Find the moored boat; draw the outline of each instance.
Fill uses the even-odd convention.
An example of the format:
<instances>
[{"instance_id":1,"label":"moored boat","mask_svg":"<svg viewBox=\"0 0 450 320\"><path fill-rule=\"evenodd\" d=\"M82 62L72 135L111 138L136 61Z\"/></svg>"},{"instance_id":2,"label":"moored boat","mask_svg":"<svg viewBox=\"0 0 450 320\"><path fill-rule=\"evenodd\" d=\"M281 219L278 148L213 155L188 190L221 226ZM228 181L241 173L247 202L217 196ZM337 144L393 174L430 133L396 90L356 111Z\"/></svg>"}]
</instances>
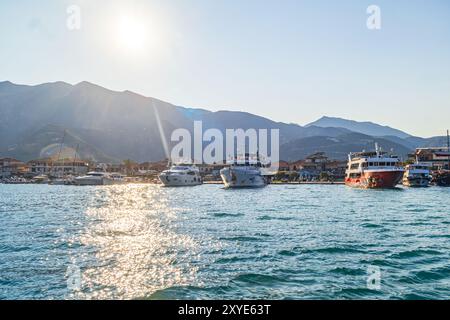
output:
<instances>
[{"instance_id":1,"label":"moored boat","mask_svg":"<svg viewBox=\"0 0 450 320\"><path fill-rule=\"evenodd\" d=\"M73 176L67 176L65 177L55 178L48 183L51 185L73 185L75 184Z\"/></svg>"},{"instance_id":2,"label":"moored boat","mask_svg":"<svg viewBox=\"0 0 450 320\"><path fill-rule=\"evenodd\" d=\"M92 186L103 185L110 185L121 184L125 183L123 176L119 175L113 175L106 172L94 171L88 173L84 176L74 178L74 184L79 186L84 185Z\"/></svg>"},{"instance_id":3,"label":"moored boat","mask_svg":"<svg viewBox=\"0 0 450 320\"><path fill-rule=\"evenodd\" d=\"M170 165L170 169L163 171L159 176L160 181L162 182L164 186L169 187L192 186L202 185L203 181L198 168L194 165L186 164Z\"/></svg>"},{"instance_id":4,"label":"moored boat","mask_svg":"<svg viewBox=\"0 0 450 320\"><path fill-rule=\"evenodd\" d=\"M0 179L0 183L9 184L27 184L31 183L31 181L25 178L21 177L12 177L8 178Z\"/></svg>"},{"instance_id":5,"label":"moored boat","mask_svg":"<svg viewBox=\"0 0 450 320\"><path fill-rule=\"evenodd\" d=\"M244 159L234 159L230 162L228 167L222 169L220 172L221 177L226 188L256 188L265 187L268 183L267 177L263 175L261 170L263 166L257 154L256 158L252 159L249 154L245 154Z\"/></svg>"},{"instance_id":6,"label":"moored boat","mask_svg":"<svg viewBox=\"0 0 450 320\"><path fill-rule=\"evenodd\" d=\"M375 188L393 188L399 184L403 177L404 171L397 156L393 155L389 155L385 152L382 152L376 144L376 150L373 152L367 152L351 153L349 156L348 166L346 172L345 184L352 187L366 188L370 189Z\"/></svg>"},{"instance_id":7,"label":"moored boat","mask_svg":"<svg viewBox=\"0 0 450 320\"><path fill-rule=\"evenodd\" d=\"M46 175L39 175L32 178L32 183L41 184L46 184L50 181L48 176Z\"/></svg>"},{"instance_id":8,"label":"moored boat","mask_svg":"<svg viewBox=\"0 0 450 320\"><path fill-rule=\"evenodd\" d=\"M413 187L429 187L431 180L430 169L430 165L424 163L420 163L416 162L417 163L407 165L402 181L404 186Z\"/></svg>"}]
</instances>

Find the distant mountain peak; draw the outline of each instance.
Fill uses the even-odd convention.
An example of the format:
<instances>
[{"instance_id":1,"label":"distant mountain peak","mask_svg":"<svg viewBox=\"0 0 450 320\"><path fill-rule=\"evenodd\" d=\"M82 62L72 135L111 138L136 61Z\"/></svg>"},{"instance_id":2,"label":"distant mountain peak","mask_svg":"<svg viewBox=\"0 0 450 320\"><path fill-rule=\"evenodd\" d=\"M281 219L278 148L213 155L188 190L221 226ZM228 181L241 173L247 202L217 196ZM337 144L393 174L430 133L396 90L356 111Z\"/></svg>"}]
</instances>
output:
<instances>
[{"instance_id":1,"label":"distant mountain peak","mask_svg":"<svg viewBox=\"0 0 450 320\"><path fill-rule=\"evenodd\" d=\"M370 121L358 121L344 118L338 117L323 116L318 120L315 122L324 121L339 121L352 123L369 124L373 124L378 126L387 127L389 126L386 126L380 125Z\"/></svg>"},{"instance_id":2,"label":"distant mountain peak","mask_svg":"<svg viewBox=\"0 0 450 320\"><path fill-rule=\"evenodd\" d=\"M145 99L160 100L150 97L148 97L130 90L124 90L122 91L110 89L96 84L88 81L82 81L73 86L74 88L85 91L88 91L92 93L96 93L101 92L107 94L121 95L133 98Z\"/></svg>"},{"instance_id":3,"label":"distant mountain peak","mask_svg":"<svg viewBox=\"0 0 450 320\"><path fill-rule=\"evenodd\" d=\"M103 87L96 84L92 83L88 81L82 81L74 85L74 87L83 88L98 88L104 90L109 90Z\"/></svg>"},{"instance_id":4,"label":"distant mountain peak","mask_svg":"<svg viewBox=\"0 0 450 320\"><path fill-rule=\"evenodd\" d=\"M88 81L85 80L80 82L76 84L74 85L76 86L89 86L94 85L94 84Z\"/></svg>"},{"instance_id":5,"label":"distant mountain peak","mask_svg":"<svg viewBox=\"0 0 450 320\"><path fill-rule=\"evenodd\" d=\"M323 116L318 120L305 126L308 127L312 126L323 127L331 127L344 128L356 132L372 136L393 136L398 137L404 139L412 136L400 130L392 128L388 126L375 123L368 121L363 122L341 118L335 117Z\"/></svg>"}]
</instances>

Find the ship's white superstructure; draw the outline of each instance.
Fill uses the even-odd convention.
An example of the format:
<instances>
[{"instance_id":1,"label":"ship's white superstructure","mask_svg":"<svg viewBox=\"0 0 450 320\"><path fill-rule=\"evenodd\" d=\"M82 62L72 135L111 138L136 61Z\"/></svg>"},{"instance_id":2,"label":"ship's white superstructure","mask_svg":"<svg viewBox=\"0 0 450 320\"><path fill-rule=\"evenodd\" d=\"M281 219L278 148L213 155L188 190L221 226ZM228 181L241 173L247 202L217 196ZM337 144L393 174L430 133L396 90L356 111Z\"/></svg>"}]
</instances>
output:
<instances>
[{"instance_id":1,"label":"ship's white superstructure","mask_svg":"<svg viewBox=\"0 0 450 320\"><path fill-rule=\"evenodd\" d=\"M203 181L198 168L193 165L188 165L181 164L177 165L172 165L169 170L163 171L159 176L160 181L164 184L164 186L170 187L187 186L193 186L202 185Z\"/></svg>"},{"instance_id":2,"label":"ship's white superstructure","mask_svg":"<svg viewBox=\"0 0 450 320\"><path fill-rule=\"evenodd\" d=\"M251 158L247 153L243 158L239 159L240 158L234 159L228 162L229 166L221 170L220 173L221 177L226 188L255 188L262 187L266 186L268 182L268 178L262 174L262 170L263 166L257 154L256 158Z\"/></svg>"},{"instance_id":3,"label":"ship's white superstructure","mask_svg":"<svg viewBox=\"0 0 450 320\"><path fill-rule=\"evenodd\" d=\"M406 166L406 170L403 177L403 185L411 187L429 187L432 178L431 176L430 165L422 163L413 163L415 164L410 164Z\"/></svg>"}]
</instances>

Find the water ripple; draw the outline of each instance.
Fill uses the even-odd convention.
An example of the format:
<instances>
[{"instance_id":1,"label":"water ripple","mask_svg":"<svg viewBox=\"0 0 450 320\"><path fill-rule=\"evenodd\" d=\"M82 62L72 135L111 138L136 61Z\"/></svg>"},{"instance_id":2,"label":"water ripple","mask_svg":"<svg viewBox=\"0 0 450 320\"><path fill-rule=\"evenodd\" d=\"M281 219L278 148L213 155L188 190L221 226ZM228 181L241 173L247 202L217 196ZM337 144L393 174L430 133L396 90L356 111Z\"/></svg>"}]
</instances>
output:
<instances>
[{"instance_id":1,"label":"water ripple","mask_svg":"<svg viewBox=\"0 0 450 320\"><path fill-rule=\"evenodd\" d=\"M256 190L225 190L216 185L173 189L150 185L135 185L85 188L36 185L0 185L0 299L212 299L216 298L283 299L446 299L450 294L450 236L448 226L450 222L450 189L441 188L384 190L375 191L350 189L343 186L271 186ZM72 264L79 267L81 278L80 291L70 291L67 285L67 270ZM368 267L380 267L381 289L367 288Z\"/></svg>"}]
</instances>

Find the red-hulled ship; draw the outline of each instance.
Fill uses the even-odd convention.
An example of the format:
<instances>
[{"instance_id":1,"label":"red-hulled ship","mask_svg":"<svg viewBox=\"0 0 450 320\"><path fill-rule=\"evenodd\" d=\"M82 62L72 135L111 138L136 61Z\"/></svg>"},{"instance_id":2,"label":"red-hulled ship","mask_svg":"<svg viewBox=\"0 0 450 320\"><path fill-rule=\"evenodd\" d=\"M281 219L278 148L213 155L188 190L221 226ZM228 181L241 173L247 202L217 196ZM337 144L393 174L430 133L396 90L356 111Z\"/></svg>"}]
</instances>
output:
<instances>
[{"instance_id":1,"label":"red-hulled ship","mask_svg":"<svg viewBox=\"0 0 450 320\"><path fill-rule=\"evenodd\" d=\"M380 151L377 144L375 152L350 153L349 158L345 181L346 185L353 187L366 188L394 188L402 179L404 173L404 169L400 164L398 157L393 155L389 155L385 152Z\"/></svg>"}]
</instances>

